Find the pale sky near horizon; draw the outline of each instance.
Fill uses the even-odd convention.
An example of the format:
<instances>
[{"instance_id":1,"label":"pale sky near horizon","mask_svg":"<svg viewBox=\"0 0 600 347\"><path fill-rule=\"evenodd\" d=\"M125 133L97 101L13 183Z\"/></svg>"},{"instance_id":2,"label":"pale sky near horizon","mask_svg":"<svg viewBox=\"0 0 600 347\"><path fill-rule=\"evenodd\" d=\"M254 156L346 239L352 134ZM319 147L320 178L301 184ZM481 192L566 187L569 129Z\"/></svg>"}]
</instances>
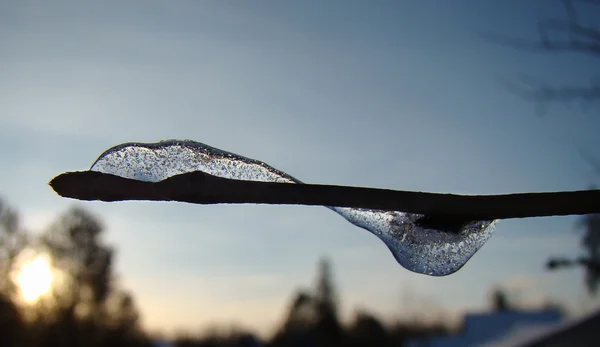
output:
<instances>
[{"instance_id":1,"label":"pale sky near horizon","mask_svg":"<svg viewBox=\"0 0 600 347\"><path fill-rule=\"evenodd\" d=\"M0 195L17 209L30 229L39 230L76 202L58 197L46 183L61 172L87 169L102 151L122 142L153 142L170 138L189 139L263 161L306 182L469 194L484 194L585 189L596 177L577 152L580 147L592 151L600 147L598 108L583 113L579 107L551 107L543 117L536 115L534 106L503 89L501 82L527 74L558 83L589 82L588 77L599 73L597 62L583 56L529 54L486 41L481 34L494 33L535 38L537 19L562 15L560 1L317 1L65 1L25 1L0 1ZM502 284L522 291L523 301L558 300L577 311L587 306L581 270L548 273L543 266L550 255L577 255L580 235L573 231L575 216L500 221L491 240L456 274L438 279L403 270L379 239L323 208L290 206L207 206L141 202L116 203L82 202L82 206L105 220L108 241L117 247L117 271L124 286L133 292L148 330L165 332L202 327L210 323L235 323L266 333L282 318L295 289L312 285L319 257L331 258L345 318L362 307L389 319L437 306L451 312L485 309L491 287ZM587 10L590 19L599 13Z\"/></svg>"}]
</instances>

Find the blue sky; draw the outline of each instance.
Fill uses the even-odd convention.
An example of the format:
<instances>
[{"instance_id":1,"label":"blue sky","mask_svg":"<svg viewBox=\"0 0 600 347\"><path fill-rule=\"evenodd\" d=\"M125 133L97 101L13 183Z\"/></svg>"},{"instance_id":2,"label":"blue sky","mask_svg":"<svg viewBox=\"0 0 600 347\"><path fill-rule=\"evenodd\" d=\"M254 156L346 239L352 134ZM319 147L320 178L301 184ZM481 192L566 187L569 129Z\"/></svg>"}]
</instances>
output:
<instances>
[{"instance_id":1,"label":"blue sky","mask_svg":"<svg viewBox=\"0 0 600 347\"><path fill-rule=\"evenodd\" d=\"M263 161L306 182L473 194L584 189L596 176L577 154L578 148L599 148L597 108L583 113L578 107L555 107L539 118L533 105L504 90L500 82L524 75L539 76L557 84L582 81L599 72L590 58L573 55L557 56L525 53L488 42L481 35L488 32L535 38L536 19L562 15L559 1L316 1L58 1L50 3L37 1L0 2L0 194L21 212L26 226L39 231L54 217L76 202L56 196L45 183L60 172L87 169L104 150L122 142L188 138ZM456 275L436 279L401 269L380 240L324 208L287 206L197 206L174 203L85 203L80 204L105 220L108 240L118 248L118 269L121 282L135 293L146 327L153 330L193 329L209 323L236 323L268 333L283 315L294 289L312 284L317 260L324 255L332 260L346 318L357 308L368 308L390 319L433 305L452 313L485 308L490 287L499 284L520 289L528 302L549 298L564 301L577 313L586 304L580 270L547 274L542 268L548 256L577 253L580 236L573 231L574 216L501 221L489 243Z\"/></svg>"}]
</instances>

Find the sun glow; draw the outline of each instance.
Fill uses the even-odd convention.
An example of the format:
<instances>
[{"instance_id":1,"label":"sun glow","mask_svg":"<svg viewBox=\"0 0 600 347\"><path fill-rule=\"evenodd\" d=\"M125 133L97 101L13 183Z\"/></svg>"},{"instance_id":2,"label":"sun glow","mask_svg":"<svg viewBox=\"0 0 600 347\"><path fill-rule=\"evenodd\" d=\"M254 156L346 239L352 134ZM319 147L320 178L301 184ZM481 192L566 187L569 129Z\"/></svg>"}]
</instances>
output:
<instances>
[{"instance_id":1,"label":"sun glow","mask_svg":"<svg viewBox=\"0 0 600 347\"><path fill-rule=\"evenodd\" d=\"M22 265L17 275L16 281L21 292L21 295L25 302L32 303L38 300L42 296L50 291L52 284L52 274L49 262L45 257L39 255L30 261Z\"/></svg>"}]
</instances>

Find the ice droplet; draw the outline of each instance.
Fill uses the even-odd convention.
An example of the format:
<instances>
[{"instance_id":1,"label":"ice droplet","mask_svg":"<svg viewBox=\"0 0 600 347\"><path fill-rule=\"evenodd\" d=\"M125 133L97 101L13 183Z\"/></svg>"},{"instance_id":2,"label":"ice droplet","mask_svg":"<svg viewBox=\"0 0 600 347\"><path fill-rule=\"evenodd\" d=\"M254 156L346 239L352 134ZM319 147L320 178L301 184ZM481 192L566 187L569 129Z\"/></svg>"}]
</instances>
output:
<instances>
[{"instance_id":1,"label":"ice droplet","mask_svg":"<svg viewBox=\"0 0 600 347\"><path fill-rule=\"evenodd\" d=\"M342 216L351 223L369 231L384 242L401 265L410 271L435 276L444 276L456 272L477 252L490 237L495 225L495 221L474 221L461 226L457 232L451 232L424 227L415 222L423 215L402 212L340 207L328 207ZM92 166L91 170L143 181L157 182L172 176L193 171L201 171L215 176L232 179L303 184L299 180L262 162L218 149L201 143L188 140L169 140L156 143L127 143L116 146L104 152Z\"/></svg>"}]
</instances>

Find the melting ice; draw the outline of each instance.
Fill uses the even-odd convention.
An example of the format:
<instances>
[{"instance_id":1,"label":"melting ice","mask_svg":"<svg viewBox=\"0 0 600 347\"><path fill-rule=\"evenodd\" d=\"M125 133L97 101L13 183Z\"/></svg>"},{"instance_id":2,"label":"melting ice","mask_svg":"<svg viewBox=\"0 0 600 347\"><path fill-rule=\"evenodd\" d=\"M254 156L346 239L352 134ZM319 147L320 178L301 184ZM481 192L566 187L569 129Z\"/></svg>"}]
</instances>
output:
<instances>
[{"instance_id":1,"label":"melting ice","mask_svg":"<svg viewBox=\"0 0 600 347\"><path fill-rule=\"evenodd\" d=\"M414 272L435 276L449 275L459 270L483 245L491 236L495 221L474 221L462 226L458 232L449 232L420 226L416 221L423 215L402 212L340 207L328 207L353 224L369 231L383 241L390 250L395 258L403 267ZM116 146L103 153L92 166L91 170L143 181L156 182L175 175L193 171L201 171L215 176L232 179L302 184L299 180L262 162L218 149L201 143L187 140L170 140L156 143L127 143Z\"/></svg>"}]
</instances>

